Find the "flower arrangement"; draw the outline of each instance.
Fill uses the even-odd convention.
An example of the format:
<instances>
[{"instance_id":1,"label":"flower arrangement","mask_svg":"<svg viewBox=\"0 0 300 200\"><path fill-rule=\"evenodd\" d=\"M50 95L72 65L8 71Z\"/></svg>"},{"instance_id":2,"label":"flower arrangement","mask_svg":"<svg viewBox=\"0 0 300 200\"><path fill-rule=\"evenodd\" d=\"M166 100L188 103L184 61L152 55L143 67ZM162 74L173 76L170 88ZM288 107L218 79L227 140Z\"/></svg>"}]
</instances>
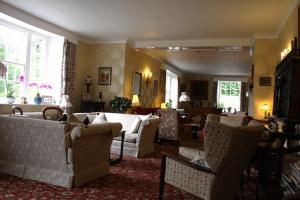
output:
<instances>
[{"instance_id":1,"label":"flower arrangement","mask_svg":"<svg viewBox=\"0 0 300 200\"><path fill-rule=\"evenodd\" d=\"M52 89L52 86L49 84L44 83L40 84L39 84L35 82L31 82L30 84L29 82L29 87L33 88L36 87L37 89L37 94L41 93L40 92L40 89Z\"/></svg>"}]
</instances>

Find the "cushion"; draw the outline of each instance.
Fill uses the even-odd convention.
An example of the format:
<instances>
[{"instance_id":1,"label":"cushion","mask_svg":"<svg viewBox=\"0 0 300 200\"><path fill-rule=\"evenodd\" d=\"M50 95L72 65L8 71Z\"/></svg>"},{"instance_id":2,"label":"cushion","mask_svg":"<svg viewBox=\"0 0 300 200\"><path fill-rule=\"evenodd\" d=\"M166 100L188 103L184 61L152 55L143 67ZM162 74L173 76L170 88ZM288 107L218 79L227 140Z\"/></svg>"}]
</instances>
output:
<instances>
[{"instance_id":1,"label":"cushion","mask_svg":"<svg viewBox=\"0 0 300 200\"><path fill-rule=\"evenodd\" d=\"M136 143L137 138L137 134L133 133L125 133L125 135L124 142L135 143ZM121 141L121 136L117 137L113 139L115 140Z\"/></svg>"},{"instance_id":2,"label":"cushion","mask_svg":"<svg viewBox=\"0 0 300 200\"><path fill-rule=\"evenodd\" d=\"M100 113L102 114L97 115L93 121L92 120L91 124L99 124L107 122L106 117L104 113Z\"/></svg>"},{"instance_id":3,"label":"cushion","mask_svg":"<svg viewBox=\"0 0 300 200\"><path fill-rule=\"evenodd\" d=\"M149 114L145 116L140 115L140 117L142 121L140 126L138 132L142 132L140 131L144 128L143 127L149 124L149 120L152 116L152 114Z\"/></svg>"},{"instance_id":4,"label":"cushion","mask_svg":"<svg viewBox=\"0 0 300 200\"><path fill-rule=\"evenodd\" d=\"M135 119L132 124L131 127L128 132L133 133L137 133L141 124L142 120L138 117L136 118Z\"/></svg>"},{"instance_id":5,"label":"cushion","mask_svg":"<svg viewBox=\"0 0 300 200\"><path fill-rule=\"evenodd\" d=\"M67 120L67 122L71 122L80 123L83 121L81 121L73 114L69 114Z\"/></svg>"},{"instance_id":6,"label":"cushion","mask_svg":"<svg viewBox=\"0 0 300 200\"><path fill-rule=\"evenodd\" d=\"M201 115L196 115L198 116L192 117L192 121L195 123L199 123L201 120Z\"/></svg>"}]
</instances>

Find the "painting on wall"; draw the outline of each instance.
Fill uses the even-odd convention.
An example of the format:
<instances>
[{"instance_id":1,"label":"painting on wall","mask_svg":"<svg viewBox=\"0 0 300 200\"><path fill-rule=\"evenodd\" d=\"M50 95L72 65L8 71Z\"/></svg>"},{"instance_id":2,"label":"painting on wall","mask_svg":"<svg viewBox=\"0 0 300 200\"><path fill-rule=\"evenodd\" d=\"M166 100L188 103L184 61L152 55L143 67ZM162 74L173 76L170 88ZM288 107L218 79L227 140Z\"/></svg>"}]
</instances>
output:
<instances>
[{"instance_id":1,"label":"painting on wall","mask_svg":"<svg viewBox=\"0 0 300 200\"><path fill-rule=\"evenodd\" d=\"M98 85L111 85L112 69L112 67L99 67L98 72Z\"/></svg>"},{"instance_id":2,"label":"painting on wall","mask_svg":"<svg viewBox=\"0 0 300 200\"><path fill-rule=\"evenodd\" d=\"M158 94L158 80L154 80L153 85L153 89L152 96L157 96Z\"/></svg>"},{"instance_id":3,"label":"painting on wall","mask_svg":"<svg viewBox=\"0 0 300 200\"><path fill-rule=\"evenodd\" d=\"M140 95L141 86L142 78L142 74L138 72L134 72L133 79L133 84L132 91L133 95Z\"/></svg>"}]
</instances>

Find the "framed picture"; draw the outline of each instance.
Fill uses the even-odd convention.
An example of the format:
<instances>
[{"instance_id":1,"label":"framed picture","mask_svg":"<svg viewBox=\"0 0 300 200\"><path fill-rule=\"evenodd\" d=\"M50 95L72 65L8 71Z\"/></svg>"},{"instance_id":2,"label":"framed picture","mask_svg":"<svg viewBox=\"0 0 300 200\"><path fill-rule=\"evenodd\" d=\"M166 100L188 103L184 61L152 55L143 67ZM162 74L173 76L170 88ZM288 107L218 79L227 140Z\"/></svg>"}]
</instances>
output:
<instances>
[{"instance_id":1,"label":"framed picture","mask_svg":"<svg viewBox=\"0 0 300 200\"><path fill-rule=\"evenodd\" d=\"M52 96L48 96L44 95L40 97L42 98L42 104L45 105L53 104L52 103Z\"/></svg>"},{"instance_id":2,"label":"framed picture","mask_svg":"<svg viewBox=\"0 0 300 200\"><path fill-rule=\"evenodd\" d=\"M110 67L99 67L98 72L98 85L111 85L111 84L112 68Z\"/></svg>"},{"instance_id":3,"label":"framed picture","mask_svg":"<svg viewBox=\"0 0 300 200\"><path fill-rule=\"evenodd\" d=\"M138 72L134 72L133 79L133 84L132 91L133 95L140 95L141 86L142 78L142 74Z\"/></svg>"},{"instance_id":4,"label":"framed picture","mask_svg":"<svg viewBox=\"0 0 300 200\"><path fill-rule=\"evenodd\" d=\"M157 96L158 94L158 80L154 80L153 85L153 91L152 96Z\"/></svg>"}]
</instances>

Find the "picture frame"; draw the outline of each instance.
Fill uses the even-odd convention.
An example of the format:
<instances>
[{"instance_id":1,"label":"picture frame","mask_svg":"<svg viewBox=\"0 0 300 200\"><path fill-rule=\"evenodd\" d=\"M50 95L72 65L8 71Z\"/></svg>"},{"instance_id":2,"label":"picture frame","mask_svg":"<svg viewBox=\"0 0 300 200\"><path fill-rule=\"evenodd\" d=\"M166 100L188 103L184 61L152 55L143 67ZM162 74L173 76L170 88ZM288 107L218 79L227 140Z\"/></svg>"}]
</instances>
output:
<instances>
[{"instance_id":1,"label":"picture frame","mask_svg":"<svg viewBox=\"0 0 300 200\"><path fill-rule=\"evenodd\" d=\"M98 85L111 85L112 69L112 67L99 67L98 70Z\"/></svg>"},{"instance_id":2,"label":"picture frame","mask_svg":"<svg viewBox=\"0 0 300 200\"><path fill-rule=\"evenodd\" d=\"M133 78L133 82L132 91L133 95L140 95L141 87L142 78L142 74L138 72L134 72Z\"/></svg>"},{"instance_id":3,"label":"picture frame","mask_svg":"<svg viewBox=\"0 0 300 200\"><path fill-rule=\"evenodd\" d=\"M44 95L40 97L42 98L42 104L44 105L48 105L52 104L52 96Z\"/></svg>"},{"instance_id":4,"label":"picture frame","mask_svg":"<svg viewBox=\"0 0 300 200\"><path fill-rule=\"evenodd\" d=\"M153 89L152 96L157 96L158 94L158 80L154 79L153 84Z\"/></svg>"}]
</instances>

